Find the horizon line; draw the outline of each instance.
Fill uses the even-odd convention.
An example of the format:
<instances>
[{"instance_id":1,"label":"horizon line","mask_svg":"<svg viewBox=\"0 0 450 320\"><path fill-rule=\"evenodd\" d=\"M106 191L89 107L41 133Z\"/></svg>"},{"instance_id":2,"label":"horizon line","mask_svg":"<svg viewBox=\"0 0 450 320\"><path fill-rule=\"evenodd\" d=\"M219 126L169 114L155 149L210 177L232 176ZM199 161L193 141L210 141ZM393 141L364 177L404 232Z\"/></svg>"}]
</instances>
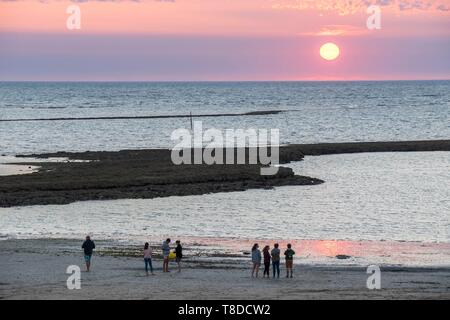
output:
<instances>
[{"instance_id":1,"label":"horizon line","mask_svg":"<svg viewBox=\"0 0 450 320\"><path fill-rule=\"evenodd\" d=\"M351 79L347 80L343 79L316 80L312 79L296 80L0 80L0 83L6 83L23 82L34 83L38 82L57 83L69 82L78 83L139 83L200 83L213 82L220 83L253 82L259 82L263 83L266 82L393 82L400 81L404 82L409 81L450 81L450 77L448 78L410 79Z\"/></svg>"}]
</instances>

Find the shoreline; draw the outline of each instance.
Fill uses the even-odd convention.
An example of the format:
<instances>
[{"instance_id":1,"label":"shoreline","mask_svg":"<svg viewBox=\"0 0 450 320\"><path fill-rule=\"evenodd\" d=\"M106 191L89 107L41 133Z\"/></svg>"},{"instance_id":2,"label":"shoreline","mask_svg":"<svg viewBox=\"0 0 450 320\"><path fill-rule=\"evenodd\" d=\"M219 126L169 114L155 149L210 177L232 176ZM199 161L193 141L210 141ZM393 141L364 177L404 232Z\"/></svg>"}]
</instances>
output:
<instances>
[{"instance_id":1,"label":"shoreline","mask_svg":"<svg viewBox=\"0 0 450 320\"><path fill-rule=\"evenodd\" d=\"M284 249L289 242L297 252L294 264L312 267L328 267L332 266L347 267L361 267L372 264L382 265L388 268L392 267L419 268L450 268L450 243L394 240L342 240L320 239L260 239L238 238L196 237L172 235L173 240L182 239L185 255L189 257L189 263L193 265L200 264L204 266L224 265L235 268L241 264L249 261L251 254L250 249L254 243L258 243L262 246L277 243ZM160 249L162 240L167 237L144 236L137 238L122 239L98 236L94 237L97 244L96 255L103 256L134 258L140 257L143 243L148 242L153 250L155 258L162 260ZM46 252L50 248L72 254L79 254L79 247L84 235L73 235L64 237L41 236L18 238L4 238L0 240L0 248L20 248L31 247L33 252Z\"/></svg>"},{"instance_id":2,"label":"shoreline","mask_svg":"<svg viewBox=\"0 0 450 320\"><path fill-rule=\"evenodd\" d=\"M435 140L416 140L392 141L345 142L325 143L292 144L280 145L280 164L285 164L294 161L301 161L306 156L315 156L337 154L360 153L387 152L419 152L442 151L450 151L450 139L439 139ZM130 153L148 152L147 156L156 158L164 156L171 149L157 148L148 148L144 149L126 149L115 151L90 151L78 152L62 151L14 155L18 158L35 158L39 159L56 158L67 158L70 160L82 160L86 161L112 159L116 157L123 159ZM245 151L248 152L248 147Z\"/></svg>"},{"instance_id":3,"label":"shoreline","mask_svg":"<svg viewBox=\"0 0 450 320\"><path fill-rule=\"evenodd\" d=\"M450 151L450 140L418 140L414 141L391 141L369 142L353 142L331 143L303 144L292 144L287 147L300 150L305 156L313 156L337 154L360 153L385 152L419 152L442 151Z\"/></svg>"},{"instance_id":4,"label":"shoreline","mask_svg":"<svg viewBox=\"0 0 450 320\"><path fill-rule=\"evenodd\" d=\"M84 272L81 242L73 240L63 244L55 240L38 241L16 240L0 241L0 299L164 299L179 300L196 298L201 300L214 299L409 299L450 299L450 267L423 267L381 266L381 290L369 290L366 286L367 277L366 267L332 265L328 266L294 265L294 279L284 279L284 267L282 263L280 279L251 279L250 274L250 261L237 262L228 260L223 263L210 263L190 261L189 251L186 252L185 267L181 273L175 272L176 264L170 263L171 273L165 274L161 272L162 261L157 257L154 258L155 276L145 276L142 258L138 257L116 256L94 253L92 271L88 273ZM78 265L81 269L81 290L68 290L66 284L69 275L65 271L69 265ZM97 241L97 247L102 248L103 241ZM30 260L34 263L24 263Z\"/></svg>"},{"instance_id":5,"label":"shoreline","mask_svg":"<svg viewBox=\"0 0 450 320\"><path fill-rule=\"evenodd\" d=\"M98 152L92 151L75 153L62 152L16 156L23 159L30 158L69 158L67 162L24 162L19 164L39 166L39 172L24 175L0 176L0 191L2 195L0 207L58 204L67 204L79 201L93 200L146 199L173 196L199 195L211 193L243 191L251 189L268 189L280 186L313 185L324 183L320 178L295 175L291 168L280 166L277 174L272 176L260 176L261 164L248 165L185 165L174 165L170 159L171 149L144 149L142 150L102 151ZM303 160L306 155L318 155L348 153L373 152L443 151L450 151L450 140L432 140L430 141L367 142L290 145L280 147L280 164ZM246 148L246 160L250 148Z\"/></svg>"}]
</instances>

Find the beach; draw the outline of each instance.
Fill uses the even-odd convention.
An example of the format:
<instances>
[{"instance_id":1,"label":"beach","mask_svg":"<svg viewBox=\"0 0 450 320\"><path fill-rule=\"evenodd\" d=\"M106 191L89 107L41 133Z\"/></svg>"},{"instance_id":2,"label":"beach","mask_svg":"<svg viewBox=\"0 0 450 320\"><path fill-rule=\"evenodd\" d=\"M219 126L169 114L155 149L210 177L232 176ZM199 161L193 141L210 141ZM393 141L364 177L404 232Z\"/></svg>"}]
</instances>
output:
<instances>
[{"instance_id":1,"label":"beach","mask_svg":"<svg viewBox=\"0 0 450 320\"><path fill-rule=\"evenodd\" d=\"M0 299L151 299L168 299L175 300L198 299L342 299L450 299L450 267L423 267L381 266L381 289L369 290L366 285L368 275L364 266L313 266L300 263L295 265L293 278L285 279L283 264L280 279L251 279L250 274L250 261L243 261L208 259L200 263L186 255L185 269L180 273L176 272L175 263L170 263L171 273L163 274L161 270L162 262L159 257L154 259L155 275L146 277L142 258L124 255L94 254L91 273L81 272L81 290L68 290L66 283L69 276L66 272L68 265L79 265L83 271L84 263L80 247L82 241L66 240L10 240L0 241ZM104 242L98 241L97 246L100 251Z\"/></svg>"}]
</instances>

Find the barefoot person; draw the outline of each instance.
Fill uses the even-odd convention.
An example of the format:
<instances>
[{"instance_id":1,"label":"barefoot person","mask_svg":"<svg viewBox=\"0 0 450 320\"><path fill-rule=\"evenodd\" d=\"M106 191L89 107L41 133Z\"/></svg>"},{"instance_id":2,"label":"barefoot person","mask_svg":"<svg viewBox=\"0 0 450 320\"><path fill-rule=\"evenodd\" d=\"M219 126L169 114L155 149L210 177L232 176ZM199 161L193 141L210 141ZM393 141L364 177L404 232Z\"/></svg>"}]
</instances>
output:
<instances>
[{"instance_id":1,"label":"barefoot person","mask_svg":"<svg viewBox=\"0 0 450 320\"><path fill-rule=\"evenodd\" d=\"M254 277L256 274L256 278L258 278L259 270L259 268L261 264L261 253L259 249L259 245L256 243L255 243L252 248L252 254L251 252L253 265L252 273L252 277Z\"/></svg>"},{"instance_id":2,"label":"barefoot person","mask_svg":"<svg viewBox=\"0 0 450 320\"><path fill-rule=\"evenodd\" d=\"M287 245L287 249L284 253L286 261L286 265L287 273L286 277L288 278L290 274L290 278L294 277L293 276L293 257L295 254L295 252L292 248L291 244L289 244Z\"/></svg>"},{"instance_id":3,"label":"barefoot person","mask_svg":"<svg viewBox=\"0 0 450 320\"><path fill-rule=\"evenodd\" d=\"M95 249L95 243L91 240L89 235L88 235L82 245L82 249L84 250L84 257L86 265L86 269L88 273L90 270L92 254L93 254L93 249Z\"/></svg>"},{"instance_id":4,"label":"barefoot person","mask_svg":"<svg viewBox=\"0 0 450 320\"><path fill-rule=\"evenodd\" d=\"M274 247L271 252L272 262L273 274L273 278L275 278L276 273L278 278L280 277L280 253L279 244L275 242Z\"/></svg>"},{"instance_id":5,"label":"barefoot person","mask_svg":"<svg viewBox=\"0 0 450 320\"><path fill-rule=\"evenodd\" d=\"M267 274L267 278L271 277L269 275L270 268L271 256L270 251L269 253L270 247L267 245L266 245L263 250L264 265L264 269L263 276L264 278Z\"/></svg>"},{"instance_id":6,"label":"barefoot person","mask_svg":"<svg viewBox=\"0 0 450 320\"><path fill-rule=\"evenodd\" d=\"M169 238L164 241L162 245L163 263L163 272L169 272L169 263L170 247L170 243L171 239Z\"/></svg>"},{"instance_id":7,"label":"barefoot person","mask_svg":"<svg viewBox=\"0 0 450 320\"><path fill-rule=\"evenodd\" d=\"M183 256L182 252L182 248L180 240L177 240L176 243L177 245L175 251L176 257L176 261L178 265L178 272L181 272L181 261Z\"/></svg>"},{"instance_id":8,"label":"barefoot person","mask_svg":"<svg viewBox=\"0 0 450 320\"><path fill-rule=\"evenodd\" d=\"M152 250L149 245L149 243L145 243L144 248L143 254L144 258L145 270L148 277L149 273L149 268L151 273L153 275L154 275L153 271L152 262Z\"/></svg>"}]
</instances>

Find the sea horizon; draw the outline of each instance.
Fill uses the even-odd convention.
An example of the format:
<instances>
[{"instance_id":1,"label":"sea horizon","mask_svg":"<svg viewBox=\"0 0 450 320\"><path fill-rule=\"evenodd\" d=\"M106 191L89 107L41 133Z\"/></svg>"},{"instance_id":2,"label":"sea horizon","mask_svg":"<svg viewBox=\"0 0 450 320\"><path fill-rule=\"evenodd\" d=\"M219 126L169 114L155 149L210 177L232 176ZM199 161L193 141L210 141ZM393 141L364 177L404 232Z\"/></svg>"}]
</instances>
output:
<instances>
[{"instance_id":1,"label":"sea horizon","mask_svg":"<svg viewBox=\"0 0 450 320\"><path fill-rule=\"evenodd\" d=\"M428 78L409 79L405 78L391 79L353 79L349 80L345 79L327 80L299 79L301 80L269 80L271 79L263 80L223 80L0 80L0 83L25 83L29 82L58 83L60 82L65 83L94 83L98 82L111 83L211 83L248 83L246 82L254 83L281 82L279 83L288 82L286 83L293 82L341 82L407 82L446 81L450 81L450 77L448 78Z\"/></svg>"}]
</instances>

